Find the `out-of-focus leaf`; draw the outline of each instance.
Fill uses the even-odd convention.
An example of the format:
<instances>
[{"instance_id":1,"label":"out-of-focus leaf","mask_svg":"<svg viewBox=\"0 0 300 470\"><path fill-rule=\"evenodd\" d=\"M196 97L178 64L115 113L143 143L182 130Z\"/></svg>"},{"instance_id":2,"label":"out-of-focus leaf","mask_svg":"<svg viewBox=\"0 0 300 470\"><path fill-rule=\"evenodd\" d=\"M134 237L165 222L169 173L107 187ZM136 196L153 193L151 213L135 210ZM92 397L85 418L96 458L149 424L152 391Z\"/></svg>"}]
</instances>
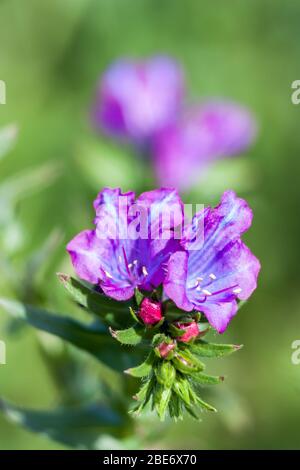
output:
<instances>
[{"instance_id":1,"label":"out-of-focus leaf","mask_svg":"<svg viewBox=\"0 0 300 470\"><path fill-rule=\"evenodd\" d=\"M210 182L207 184L196 184L191 193L193 198L199 203L212 200L219 197L224 191L230 188L237 192L242 192L253 191L257 185L258 177L256 168L254 162L248 158L228 158L214 162L212 166L205 171L205 180Z\"/></svg>"},{"instance_id":2,"label":"out-of-focus leaf","mask_svg":"<svg viewBox=\"0 0 300 470\"><path fill-rule=\"evenodd\" d=\"M124 326L131 318L129 308L132 304L129 302L118 302L99 293L83 284L79 281L66 274L58 273L58 277L75 302L86 308L93 313L101 318L102 321L109 325L116 327Z\"/></svg>"},{"instance_id":3,"label":"out-of-focus leaf","mask_svg":"<svg viewBox=\"0 0 300 470\"><path fill-rule=\"evenodd\" d=\"M119 147L98 138L96 139L84 142L79 145L77 161L80 168L86 176L93 188L97 191L103 186L120 187L124 190L133 189L137 189L141 186L140 181L144 180L149 173L144 171L143 165L143 161L124 149L125 146Z\"/></svg>"},{"instance_id":4,"label":"out-of-focus leaf","mask_svg":"<svg viewBox=\"0 0 300 470\"><path fill-rule=\"evenodd\" d=\"M26 409L18 406L13 405L4 400L0 400L0 409L9 420L22 426L31 431L45 434L51 438L66 445L80 449L98 449L98 441L102 433L112 432L122 425L123 421L122 417L106 405L98 403L80 407L74 407L57 409L50 411Z\"/></svg>"},{"instance_id":5,"label":"out-of-focus leaf","mask_svg":"<svg viewBox=\"0 0 300 470\"><path fill-rule=\"evenodd\" d=\"M31 254L27 264L26 277L32 278L36 276L39 271L45 268L45 265L62 240L63 234L60 229L56 228L49 235L41 246L35 251Z\"/></svg>"},{"instance_id":6,"label":"out-of-focus leaf","mask_svg":"<svg viewBox=\"0 0 300 470\"><path fill-rule=\"evenodd\" d=\"M11 124L0 129L0 160L7 155L14 145L17 137L18 131L17 125Z\"/></svg>"},{"instance_id":7,"label":"out-of-focus leaf","mask_svg":"<svg viewBox=\"0 0 300 470\"><path fill-rule=\"evenodd\" d=\"M112 339L104 327L98 324L87 325L67 317L55 314L12 300L0 298L0 306L14 318L22 319L27 322L32 326L38 329L57 336L69 342L75 346L89 353L108 366L120 371L129 365L118 344Z\"/></svg>"},{"instance_id":8,"label":"out-of-focus leaf","mask_svg":"<svg viewBox=\"0 0 300 470\"><path fill-rule=\"evenodd\" d=\"M60 167L55 163L48 163L37 168L31 168L21 172L5 180L6 181L0 185L0 202L6 204L14 204L19 200L30 195L39 190L51 185L54 180L60 175Z\"/></svg>"}]
</instances>

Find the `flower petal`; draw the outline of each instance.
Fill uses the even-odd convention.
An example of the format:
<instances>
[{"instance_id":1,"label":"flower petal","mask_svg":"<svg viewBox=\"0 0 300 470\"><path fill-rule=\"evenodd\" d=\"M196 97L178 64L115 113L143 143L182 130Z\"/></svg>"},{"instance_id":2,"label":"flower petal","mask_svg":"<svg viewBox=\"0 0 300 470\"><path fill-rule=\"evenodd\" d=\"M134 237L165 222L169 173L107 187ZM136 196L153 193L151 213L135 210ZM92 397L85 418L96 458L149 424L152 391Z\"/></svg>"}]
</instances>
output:
<instances>
[{"instance_id":1,"label":"flower petal","mask_svg":"<svg viewBox=\"0 0 300 470\"><path fill-rule=\"evenodd\" d=\"M188 252L177 252L172 254L169 260L168 264L168 268L166 277L164 281L164 291L167 296L175 303L177 307L182 309L186 311L190 311L194 309L193 304L189 300L186 293L187 270L188 262Z\"/></svg>"},{"instance_id":2,"label":"flower petal","mask_svg":"<svg viewBox=\"0 0 300 470\"><path fill-rule=\"evenodd\" d=\"M98 239L94 230L85 230L73 238L67 245L67 250L71 257L72 263L77 274L81 278L93 284L97 284L102 275L101 266L101 254L102 250Z\"/></svg>"},{"instance_id":3,"label":"flower petal","mask_svg":"<svg viewBox=\"0 0 300 470\"><path fill-rule=\"evenodd\" d=\"M209 303L203 304L202 311L213 328L215 328L219 333L223 333L226 329L229 323L233 316L237 313L238 307L236 301L231 302Z\"/></svg>"}]
</instances>

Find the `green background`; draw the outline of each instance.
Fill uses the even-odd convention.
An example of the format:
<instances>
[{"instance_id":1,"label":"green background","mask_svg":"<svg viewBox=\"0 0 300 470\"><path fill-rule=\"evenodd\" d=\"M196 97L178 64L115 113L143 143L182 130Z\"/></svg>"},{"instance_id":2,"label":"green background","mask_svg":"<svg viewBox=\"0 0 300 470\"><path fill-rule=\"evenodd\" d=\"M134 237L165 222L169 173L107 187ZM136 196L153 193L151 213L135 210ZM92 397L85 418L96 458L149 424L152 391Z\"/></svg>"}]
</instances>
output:
<instances>
[{"instance_id":1,"label":"green background","mask_svg":"<svg viewBox=\"0 0 300 470\"><path fill-rule=\"evenodd\" d=\"M255 213L253 225L246 239L253 252L261 259L262 267L258 289L222 338L223 342L244 343L244 350L211 366L212 372L226 374L227 380L212 394L220 412L216 415L204 414L202 422L197 424L188 419L181 423L163 425L163 432L152 447L205 449L234 448L300 448L300 367L291 363L292 342L300 337L299 245L300 158L300 108L291 103L291 83L300 77L300 5L298 0L214 0L89 0L0 0L0 79L5 80L7 88L7 105L0 105L0 126L15 122L20 130L15 147L1 163L0 183L20 171L51 162L58 166L59 176L48 187L46 178L40 191L23 200L17 207L16 218L23 228L24 244L11 256L14 264L20 270L26 265L29 255L56 227L62 231L62 237L51 259L39 294L32 294L30 300L56 310L65 306L64 294L55 277L57 270L72 271L63 246L78 231L90 226L92 215L91 202L103 185L121 185L123 189L137 187L143 171L136 158L128 149L109 142L90 128L89 111L98 78L109 63L120 56L143 57L158 53L170 54L179 60L185 68L190 98L218 96L231 98L249 106L257 117L260 129L256 144L241 158L225 162L196 187L190 198L193 202L215 203L224 189L232 188L248 200ZM0 312L0 338L7 342L7 365L0 367L0 395L20 405L39 408L56 406L62 392L44 366L35 332L29 329L8 335L5 314ZM0 417L0 449L21 449L62 448L59 444L21 429ZM5 268L1 267L1 295L27 298L29 293L11 287Z\"/></svg>"}]
</instances>

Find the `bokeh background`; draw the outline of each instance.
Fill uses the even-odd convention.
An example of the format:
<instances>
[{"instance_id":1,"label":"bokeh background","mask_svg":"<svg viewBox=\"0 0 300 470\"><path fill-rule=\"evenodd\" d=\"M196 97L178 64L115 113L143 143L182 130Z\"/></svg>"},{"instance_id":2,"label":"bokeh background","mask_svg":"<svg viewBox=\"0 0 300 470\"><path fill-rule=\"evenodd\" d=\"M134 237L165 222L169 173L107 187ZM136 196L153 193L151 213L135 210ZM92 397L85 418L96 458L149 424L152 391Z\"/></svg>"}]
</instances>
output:
<instances>
[{"instance_id":1,"label":"bokeh background","mask_svg":"<svg viewBox=\"0 0 300 470\"><path fill-rule=\"evenodd\" d=\"M1 296L12 297L60 311L71 308L55 275L56 270L72 272L64 246L74 234L90 225L92 214L91 202L103 185L120 185L124 189L137 187L143 169L128 148L113 143L90 129L89 112L98 78L106 67L119 56L143 57L159 53L169 54L179 60L185 68L190 97L220 96L234 99L248 105L257 117L260 129L257 143L242 157L222 162L192 193L193 202L215 203L224 189L232 188L248 200L254 211L254 223L246 239L252 250L261 260L262 268L257 291L235 319L222 339L227 342L243 343L246 347L236 355L211 364L210 371L227 375L225 383L213 392L212 400L220 410L217 415L204 414L201 424L187 419L182 423L152 424L160 429L159 439L149 441L150 447L187 449L300 448L300 367L291 363L292 342L300 338L299 243L300 159L300 108L291 103L291 83L300 77L300 3L296 0L248 0L242 1L156 0L0 0L0 78L7 84L7 105L0 105L0 127L14 124L18 126L18 133L7 156L1 160L0 181L2 188L0 233L1 245L0 284ZM64 391L45 365L39 337L34 330L8 321L5 312L0 313L0 338L7 342L7 365L0 365L0 395L19 405L37 408L50 408L56 405ZM47 438L27 431L10 422L0 414L0 449L53 449L66 447ZM143 432L142 425L135 432Z\"/></svg>"}]
</instances>

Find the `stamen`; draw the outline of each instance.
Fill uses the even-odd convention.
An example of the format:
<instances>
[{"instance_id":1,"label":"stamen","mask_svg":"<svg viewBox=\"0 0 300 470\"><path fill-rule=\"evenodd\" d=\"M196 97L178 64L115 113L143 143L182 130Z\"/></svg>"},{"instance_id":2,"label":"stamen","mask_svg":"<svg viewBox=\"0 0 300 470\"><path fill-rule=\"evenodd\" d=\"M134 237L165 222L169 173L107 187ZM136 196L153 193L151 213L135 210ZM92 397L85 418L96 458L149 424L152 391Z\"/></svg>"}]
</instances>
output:
<instances>
[{"instance_id":1,"label":"stamen","mask_svg":"<svg viewBox=\"0 0 300 470\"><path fill-rule=\"evenodd\" d=\"M125 265L127 273L131 279L132 275L131 272L130 272L127 258L126 253L124 247L122 247L123 256L124 256Z\"/></svg>"},{"instance_id":2,"label":"stamen","mask_svg":"<svg viewBox=\"0 0 300 470\"><path fill-rule=\"evenodd\" d=\"M215 280L217 277L212 273L208 275L210 276L209 277L213 280Z\"/></svg>"},{"instance_id":3,"label":"stamen","mask_svg":"<svg viewBox=\"0 0 300 470\"><path fill-rule=\"evenodd\" d=\"M242 289L239 287L234 289L233 290L232 292L236 294L238 294L242 292Z\"/></svg>"},{"instance_id":4,"label":"stamen","mask_svg":"<svg viewBox=\"0 0 300 470\"><path fill-rule=\"evenodd\" d=\"M198 285L196 289L197 291L201 291L202 287L201 289L201 286Z\"/></svg>"},{"instance_id":5,"label":"stamen","mask_svg":"<svg viewBox=\"0 0 300 470\"><path fill-rule=\"evenodd\" d=\"M148 274L148 272L145 266L142 267L142 272L144 276L147 276Z\"/></svg>"},{"instance_id":6,"label":"stamen","mask_svg":"<svg viewBox=\"0 0 300 470\"><path fill-rule=\"evenodd\" d=\"M211 292L206 289L202 289L203 294L208 295L206 296L210 296L213 294Z\"/></svg>"},{"instance_id":7,"label":"stamen","mask_svg":"<svg viewBox=\"0 0 300 470\"><path fill-rule=\"evenodd\" d=\"M137 265L138 264L138 260L136 258L133 262L134 265Z\"/></svg>"},{"instance_id":8,"label":"stamen","mask_svg":"<svg viewBox=\"0 0 300 470\"><path fill-rule=\"evenodd\" d=\"M104 270L106 276L109 278L113 279L113 277L108 271Z\"/></svg>"}]
</instances>

